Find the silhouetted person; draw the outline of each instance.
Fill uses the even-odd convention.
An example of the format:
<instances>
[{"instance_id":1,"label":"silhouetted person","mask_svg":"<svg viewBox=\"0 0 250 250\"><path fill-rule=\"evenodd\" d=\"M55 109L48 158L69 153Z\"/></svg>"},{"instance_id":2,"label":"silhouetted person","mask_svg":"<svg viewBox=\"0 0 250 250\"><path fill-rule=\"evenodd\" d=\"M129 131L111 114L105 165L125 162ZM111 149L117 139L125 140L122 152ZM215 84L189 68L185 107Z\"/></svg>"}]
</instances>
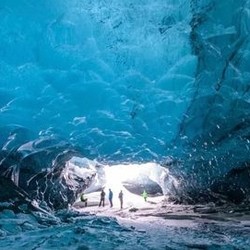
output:
<instances>
[{"instance_id":1,"label":"silhouetted person","mask_svg":"<svg viewBox=\"0 0 250 250\"><path fill-rule=\"evenodd\" d=\"M122 210L123 207L123 194L122 190L121 190L118 197L120 201L120 206Z\"/></svg>"},{"instance_id":2,"label":"silhouetted person","mask_svg":"<svg viewBox=\"0 0 250 250\"><path fill-rule=\"evenodd\" d=\"M87 200L89 199L85 198L84 193L82 193L80 198L81 202L85 203L85 207L87 207Z\"/></svg>"},{"instance_id":3,"label":"silhouetted person","mask_svg":"<svg viewBox=\"0 0 250 250\"><path fill-rule=\"evenodd\" d=\"M104 208L105 204L105 193L103 189L102 190L100 195L100 199L99 208L102 204Z\"/></svg>"},{"instance_id":4,"label":"silhouetted person","mask_svg":"<svg viewBox=\"0 0 250 250\"><path fill-rule=\"evenodd\" d=\"M113 207L113 202L112 201L113 197L113 193L111 189L109 189L109 195L108 199L109 197L110 207Z\"/></svg>"}]
</instances>

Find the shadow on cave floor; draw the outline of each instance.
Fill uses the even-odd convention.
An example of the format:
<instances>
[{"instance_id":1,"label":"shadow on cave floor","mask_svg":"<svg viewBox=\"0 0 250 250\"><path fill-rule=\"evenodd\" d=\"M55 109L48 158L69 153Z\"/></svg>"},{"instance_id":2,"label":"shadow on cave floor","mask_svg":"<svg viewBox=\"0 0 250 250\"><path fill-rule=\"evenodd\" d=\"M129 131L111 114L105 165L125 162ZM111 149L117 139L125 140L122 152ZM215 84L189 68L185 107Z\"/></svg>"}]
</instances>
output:
<instances>
[{"instance_id":1,"label":"shadow on cave floor","mask_svg":"<svg viewBox=\"0 0 250 250\"><path fill-rule=\"evenodd\" d=\"M221 206L217 206L213 203L194 205L182 205L170 203L167 200L164 196L153 197L149 197L146 203L141 196L129 192L125 192L124 201L124 208L120 210L118 197L114 197L114 206L110 208L108 200L106 200L105 207L98 207L99 203L99 192L95 192L87 195L88 201L88 206L84 208L84 203L79 201L74 204L73 208L80 212L94 214L100 216L114 217L120 219L125 218L129 220L131 219L142 220L150 220L149 218L159 219L167 221L173 221L170 224L175 221L176 226L184 224L188 226L191 226L197 223L202 223L206 222L211 223L224 223L233 224L247 228L250 230L250 206L243 205L227 204Z\"/></svg>"}]
</instances>

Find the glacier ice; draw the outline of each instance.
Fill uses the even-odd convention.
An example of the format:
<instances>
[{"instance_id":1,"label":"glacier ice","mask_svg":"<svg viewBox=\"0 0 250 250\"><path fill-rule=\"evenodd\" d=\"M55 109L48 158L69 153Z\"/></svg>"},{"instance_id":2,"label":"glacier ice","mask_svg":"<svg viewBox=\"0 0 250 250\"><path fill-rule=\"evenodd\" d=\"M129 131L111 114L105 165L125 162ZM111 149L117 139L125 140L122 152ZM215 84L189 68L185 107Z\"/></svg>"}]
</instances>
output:
<instances>
[{"instance_id":1,"label":"glacier ice","mask_svg":"<svg viewBox=\"0 0 250 250\"><path fill-rule=\"evenodd\" d=\"M246 249L249 244L249 219L245 222L250 200L250 108L250 0L86 0L0 0L0 240L0 249L70 248L79 249L180 249L188 248L217 249ZM101 188L114 190L114 209L101 210L88 204L84 214L71 209L83 191L87 195L98 195ZM146 186L148 193L160 200L162 193L167 200L156 204L153 198L147 204L138 196ZM120 189L124 190L125 210L117 210L117 194ZM171 201L182 204L172 205Z\"/></svg>"},{"instance_id":2,"label":"glacier ice","mask_svg":"<svg viewBox=\"0 0 250 250\"><path fill-rule=\"evenodd\" d=\"M26 179L40 174L45 176L49 173L54 176L53 167L55 162L61 164L60 174L68 160L74 156L85 157L106 164L140 163L153 162L164 166L179 184L172 189L172 195L195 202L205 195L206 199L212 199L206 193L220 193L234 200L239 193L245 200L249 194L249 181L250 113L249 30L250 0L233 1L193 0L120 1L90 0L85 1L73 0L34 1L28 0L1 0L0 5L0 113L1 173L12 180L19 188L26 188ZM170 156L172 161L168 162Z\"/></svg>"},{"instance_id":3,"label":"glacier ice","mask_svg":"<svg viewBox=\"0 0 250 250\"><path fill-rule=\"evenodd\" d=\"M104 188L107 193L110 187L114 192L118 194L120 190L124 189L124 186L130 186L137 193L141 194L140 190L147 189L149 194L158 195L163 194L168 197L172 192L173 187L178 187L178 181L169 173L168 169L154 162L142 163L107 165L101 164L96 161L92 161L86 158L73 157L68 161L66 162L66 166L63 173L70 177L67 179L76 185L78 185L76 178L71 176L74 175L84 180L90 176L94 176L94 178L89 182L87 187L84 192L89 193L98 191Z\"/></svg>"}]
</instances>

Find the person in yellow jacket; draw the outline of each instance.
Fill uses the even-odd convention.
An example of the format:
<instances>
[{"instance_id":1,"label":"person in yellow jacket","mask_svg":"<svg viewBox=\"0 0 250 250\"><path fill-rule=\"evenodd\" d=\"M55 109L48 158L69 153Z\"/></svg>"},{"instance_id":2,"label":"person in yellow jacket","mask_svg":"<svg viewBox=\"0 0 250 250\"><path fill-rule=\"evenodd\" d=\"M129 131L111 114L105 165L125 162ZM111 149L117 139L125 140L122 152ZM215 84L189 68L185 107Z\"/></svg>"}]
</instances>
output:
<instances>
[{"instance_id":1,"label":"person in yellow jacket","mask_svg":"<svg viewBox=\"0 0 250 250\"><path fill-rule=\"evenodd\" d=\"M142 194L142 198L143 196L145 203L147 201L148 195L145 189L144 190Z\"/></svg>"}]
</instances>

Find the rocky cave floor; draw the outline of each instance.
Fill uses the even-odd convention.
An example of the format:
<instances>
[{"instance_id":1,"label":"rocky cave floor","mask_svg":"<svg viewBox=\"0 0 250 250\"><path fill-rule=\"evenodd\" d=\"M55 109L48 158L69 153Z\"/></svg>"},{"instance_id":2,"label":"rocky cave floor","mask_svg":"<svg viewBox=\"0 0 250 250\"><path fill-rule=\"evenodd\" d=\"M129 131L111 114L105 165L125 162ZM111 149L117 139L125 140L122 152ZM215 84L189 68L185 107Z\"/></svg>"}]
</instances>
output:
<instances>
[{"instance_id":1,"label":"rocky cave floor","mask_svg":"<svg viewBox=\"0 0 250 250\"><path fill-rule=\"evenodd\" d=\"M82 202L76 202L74 206L68 209L59 211L54 214L45 214L40 212L24 213L20 213L16 214L11 210L7 208L0 213L0 249L6 250L13 249L37 250L44 249L56 249L97 250L113 249L122 250L143 250L147 249L154 250L162 249L166 250L173 249L230 249L250 249L250 206L244 205L240 205L226 204L222 206L216 206L212 203L205 205L177 205L169 203L161 197L149 197L147 202L143 201L142 197L134 195L130 197L126 194L126 201L123 209L119 209L119 199L114 197L114 207L110 208L107 200L105 207L98 207L99 197L99 192L88 195L89 204L86 208Z\"/></svg>"},{"instance_id":2,"label":"rocky cave floor","mask_svg":"<svg viewBox=\"0 0 250 250\"><path fill-rule=\"evenodd\" d=\"M146 239L148 249L250 249L250 205L242 204L243 205L227 204L217 206L213 203L197 205L178 205L170 203L162 197L149 197L146 203L141 197L133 195L132 199L126 203L123 209L119 208L118 200L112 209L107 202L105 207L98 207L98 194L92 195L90 204L86 208L82 202L75 203L74 208L83 213L88 213L100 216L116 218L120 224L139 232L143 235L144 240Z\"/></svg>"}]
</instances>

